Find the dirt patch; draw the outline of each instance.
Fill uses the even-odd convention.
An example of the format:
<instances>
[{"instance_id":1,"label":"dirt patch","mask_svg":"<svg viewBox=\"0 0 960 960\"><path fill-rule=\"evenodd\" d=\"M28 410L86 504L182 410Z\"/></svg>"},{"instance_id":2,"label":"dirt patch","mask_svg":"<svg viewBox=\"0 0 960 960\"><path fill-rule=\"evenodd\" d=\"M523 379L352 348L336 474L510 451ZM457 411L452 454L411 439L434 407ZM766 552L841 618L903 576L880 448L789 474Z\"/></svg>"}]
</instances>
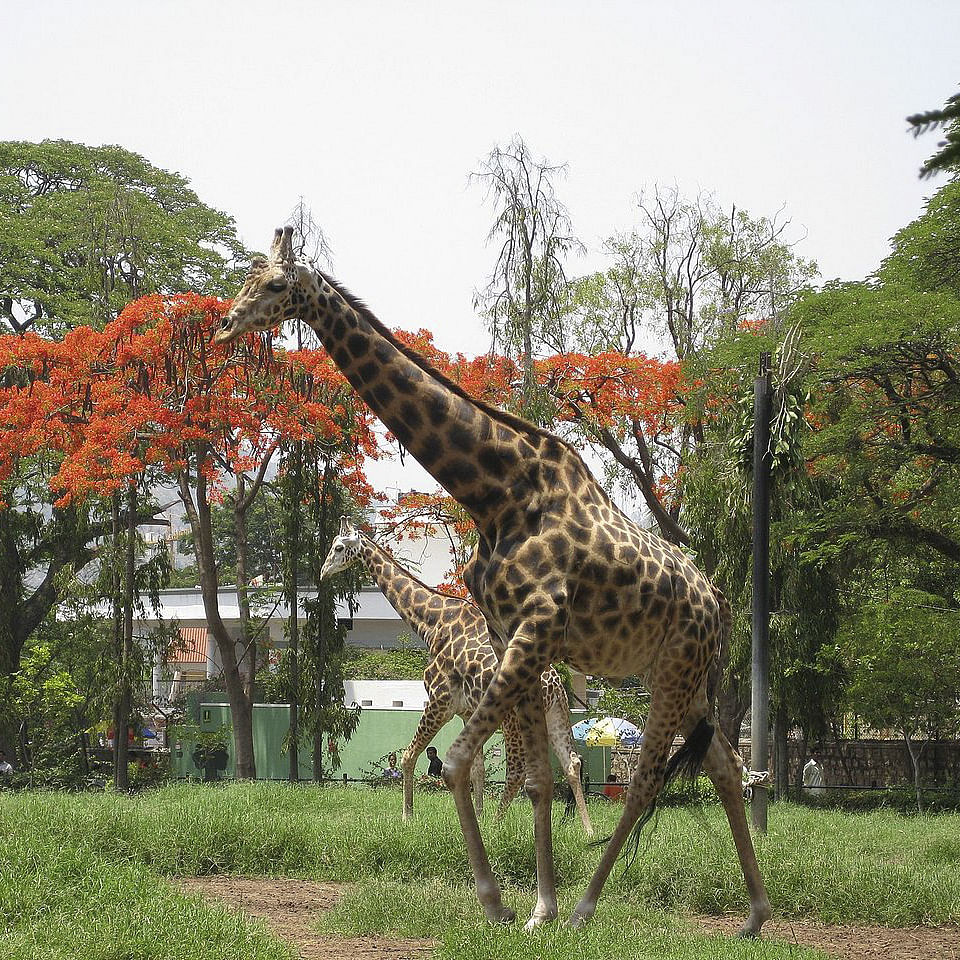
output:
<instances>
[{"instance_id":1,"label":"dirt patch","mask_svg":"<svg viewBox=\"0 0 960 960\"><path fill-rule=\"evenodd\" d=\"M263 919L277 936L294 946L303 960L421 960L433 950L431 941L390 939L377 937L338 939L318 935L313 928L318 913L333 907L341 896L341 885L315 883L307 880L226 876L194 877L179 880L182 889L201 893L205 898L251 916Z\"/></svg>"},{"instance_id":2,"label":"dirt patch","mask_svg":"<svg viewBox=\"0 0 960 960\"><path fill-rule=\"evenodd\" d=\"M952 926L895 928L876 926L831 926L809 920L771 920L764 924L762 933L763 939L782 941L816 949L843 960L960 960L960 927ZM697 916L694 921L703 928L734 936L744 923L745 918L728 916L718 917Z\"/></svg>"},{"instance_id":3,"label":"dirt patch","mask_svg":"<svg viewBox=\"0 0 960 960\"><path fill-rule=\"evenodd\" d=\"M425 940L403 940L374 937L339 939L317 935L313 928L317 915L335 905L344 891L342 885L318 883L299 879L220 876L182 878L179 882L183 889L200 893L208 899L265 921L277 936L294 946L303 960L425 960L435 944ZM894 928L875 926L830 926L809 920L774 920L763 925L763 938L814 948L842 960L960 960L960 926ZM692 919L702 929L732 936L742 927L744 918L732 916L699 916Z\"/></svg>"}]
</instances>

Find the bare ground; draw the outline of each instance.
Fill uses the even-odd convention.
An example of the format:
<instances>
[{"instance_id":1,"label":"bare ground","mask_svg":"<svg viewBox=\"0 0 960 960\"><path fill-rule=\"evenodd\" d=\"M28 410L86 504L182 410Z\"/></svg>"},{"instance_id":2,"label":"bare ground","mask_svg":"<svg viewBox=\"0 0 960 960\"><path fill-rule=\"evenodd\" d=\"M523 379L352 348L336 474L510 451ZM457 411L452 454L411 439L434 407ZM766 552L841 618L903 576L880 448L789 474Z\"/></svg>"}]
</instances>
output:
<instances>
[{"instance_id":1,"label":"bare ground","mask_svg":"<svg viewBox=\"0 0 960 960\"><path fill-rule=\"evenodd\" d=\"M925 926L898 928L875 926L846 925L830 926L811 920L769 920L762 928L763 939L783 941L815 949L842 960L944 960L960 960L960 928L953 926ZM746 917L722 916L699 916L693 919L696 924L707 930L733 935L742 927Z\"/></svg>"},{"instance_id":2,"label":"bare ground","mask_svg":"<svg viewBox=\"0 0 960 960\"><path fill-rule=\"evenodd\" d=\"M344 889L341 884L323 884L299 879L220 876L182 878L179 882L184 889L201 893L204 897L265 921L277 935L295 947L303 960L421 960L430 954L434 945L431 941L374 937L339 939L317 935L313 927L317 914L334 906ZM776 920L765 923L763 930L764 939L775 939L816 949L842 960L960 960L960 927L953 926L896 928L852 925L830 926L810 920ZM691 922L705 930L734 936L744 919L731 916L715 917L698 916Z\"/></svg>"},{"instance_id":3,"label":"bare ground","mask_svg":"<svg viewBox=\"0 0 960 960\"><path fill-rule=\"evenodd\" d=\"M318 914L333 907L342 894L342 885L317 883L299 879L222 876L183 878L178 882L184 889L201 893L206 898L265 921L276 935L294 946L303 960L418 960L429 955L433 946L430 941L373 937L340 939L319 936L312 927Z\"/></svg>"}]
</instances>

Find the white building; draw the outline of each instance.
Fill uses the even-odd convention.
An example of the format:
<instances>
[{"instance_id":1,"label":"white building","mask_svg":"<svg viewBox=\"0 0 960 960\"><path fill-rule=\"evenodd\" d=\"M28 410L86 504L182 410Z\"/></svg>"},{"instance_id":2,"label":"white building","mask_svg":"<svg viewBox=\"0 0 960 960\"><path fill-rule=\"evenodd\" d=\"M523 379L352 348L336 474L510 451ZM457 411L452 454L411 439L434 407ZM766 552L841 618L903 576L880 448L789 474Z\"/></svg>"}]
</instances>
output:
<instances>
[{"instance_id":1,"label":"white building","mask_svg":"<svg viewBox=\"0 0 960 960\"><path fill-rule=\"evenodd\" d=\"M154 663L152 680L153 696L157 699L174 696L190 685L219 676L222 666L217 645L209 633L200 588L196 586L159 591L160 607L155 611L145 602L146 614L135 621L135 635L144 640L165 625L177 624L181 639L170 646L165 662ZM354 598L352 611L345 601L338 605L337 616L347 625L347 645L369 649L396 649L400 635L406 635L414 646L423 646L420 638L413 634L376 585L366 585ZM451 563L447 539L421 536L388 545L396 558L427 584L442 582ZM287 647L286 629L290 614L289 606L280 596L279 588L251 587L251 613L258 621L258 642L275 652ZM218 594L218 609L225 626L237 638L240 634L240 613L236 587L222 587ZM403 709L422 710L425 696L421 682L417 696L390 698L418 704ZM305 623L303 601L317 595L314 589L305 587L299 591L299 623ZM103 616L110 615L104 605ZM353 702L348 694L344 702ZM365 695L358 702L371 698Z\"/></svg>"}]
</instances>

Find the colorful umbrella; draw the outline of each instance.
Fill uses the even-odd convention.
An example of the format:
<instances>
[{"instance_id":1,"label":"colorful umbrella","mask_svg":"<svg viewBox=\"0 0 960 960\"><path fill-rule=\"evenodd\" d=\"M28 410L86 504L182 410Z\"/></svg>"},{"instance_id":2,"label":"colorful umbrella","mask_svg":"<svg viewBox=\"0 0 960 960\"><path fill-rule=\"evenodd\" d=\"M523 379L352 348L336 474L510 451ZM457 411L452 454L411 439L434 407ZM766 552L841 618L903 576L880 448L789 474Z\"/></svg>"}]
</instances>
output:
<instances>
[{"instance_id":1,"label":"colorful umbrella","mask_svg":"<svg viewBox=\"0 0 960 960\"><path fill-rule=\"evenodd\" d=\"M576 724L570 729L574 738L588 746L621 746L635 747L640 745L643 740L643 734L635 725L623 718L607 717L586 719Z\"/></svg>"}]
</instances>

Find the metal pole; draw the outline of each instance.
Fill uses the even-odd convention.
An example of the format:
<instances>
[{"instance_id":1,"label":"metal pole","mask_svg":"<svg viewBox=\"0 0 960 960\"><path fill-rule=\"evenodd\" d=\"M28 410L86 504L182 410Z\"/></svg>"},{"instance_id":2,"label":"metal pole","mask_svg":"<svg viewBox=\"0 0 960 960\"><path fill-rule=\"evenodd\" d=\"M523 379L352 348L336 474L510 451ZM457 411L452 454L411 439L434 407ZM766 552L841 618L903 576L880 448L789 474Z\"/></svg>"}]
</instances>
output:
<instances>
[{"instance_id":1,"label":"metal pole","mask_svg":"<svg viewBox=\"0 0 960 960\"><path fill-rule=\"evenodd\" d=\"M753 484L753 555L751 768L758 773L767 772L769 760L768 730L769 726L769 534L770 512L770 454L769 450L772 397L769 353L761 353L759 374L755 382L755 402ZM757 785L752 792L751 815L754 829L766 832L768 792L765 786Z\"/></svg>"}]
</instances>

